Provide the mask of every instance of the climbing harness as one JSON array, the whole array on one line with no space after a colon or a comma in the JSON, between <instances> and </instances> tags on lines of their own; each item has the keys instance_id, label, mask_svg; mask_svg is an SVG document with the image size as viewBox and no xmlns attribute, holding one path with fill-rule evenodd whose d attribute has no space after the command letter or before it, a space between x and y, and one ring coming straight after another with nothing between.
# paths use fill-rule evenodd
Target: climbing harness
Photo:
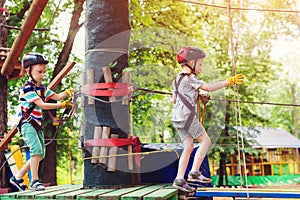
<instances>
[{"instance_id":1,"label":"climbing harness","mask_svg":"<svg viewBox=\"0 0 300 200\"><path fill-rule=\"evenodd\" d=\"M35 128L37 132L43 130L42 126L38 123L37 122L37 121L32 118L31 114L34 109L35 109L36 105L35 103L32 103L32 105L25 113L22 109L22 115L20 120L18 124L18 127L21 132L21 127L23 123L29 123ZM32 81L28 81L24 84L23 88L28 87L34 87L34 89L38 96L44 101L45 101L45 87L46 86L42 85L39 86L40 90L40 95L38 94L37 89L37 85L31 82Z\"/></svg>"},{"instance_id":2,"label":"climbing harness","mask_svg":"<svg viewBox=\"0 0 300 200\"><path fill-rule=\"evenodd\" d=\"M178 83L175 77L175 81L174 83L175 87L175 91L176 97L178 94L178 96L182 102L190 111L190 113L185 123L184 128L185 129L189 129L190 126L194 118L197 114L195 110L195 106L192 105L184 96L184 95L179 92L179 86L181 82L185 76L189 76L192 74L185 73L181 73L180 75L179 73L179 78ZM197 99L199 98L198 96Z\"/></svg>"}]
</instances>

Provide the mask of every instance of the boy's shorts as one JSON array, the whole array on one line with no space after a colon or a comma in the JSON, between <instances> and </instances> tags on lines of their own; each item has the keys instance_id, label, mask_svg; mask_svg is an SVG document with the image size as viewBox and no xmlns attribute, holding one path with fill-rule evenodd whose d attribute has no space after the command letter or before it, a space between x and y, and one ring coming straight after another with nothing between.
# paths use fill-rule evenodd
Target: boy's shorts
<instances>
[{"instance_id":1,"label":"boy's shorts","mask_svg":"<svg viewBox=\"0 0 300 200\"><path fill-rule=\"evenodd\" d=\"M182 143L183 142L185 138L186 139L187 136L191 136L194 139L198 138L200 136L205 132L205 128L202 126L198 120L193 120L189 128L188 129L188 130L184 128L177 128L179 137L180 137Z\"/></svg>"},{"instance_id":2,"label":"boy's shorts","mask_svg":"<svg viewBox=\"0 0 300 200\"><path fill-rule=\"evenodd\" d=\"M21 131L23 135L24 139L24 141L29 148L30 154L31 156L36 155L41 155L42 158L46 157L45 156L45 146L44 135L43 131L39 131L37 132L35 128L29 123L24 123L21 128Z\"/></svg>"}]
</instances>

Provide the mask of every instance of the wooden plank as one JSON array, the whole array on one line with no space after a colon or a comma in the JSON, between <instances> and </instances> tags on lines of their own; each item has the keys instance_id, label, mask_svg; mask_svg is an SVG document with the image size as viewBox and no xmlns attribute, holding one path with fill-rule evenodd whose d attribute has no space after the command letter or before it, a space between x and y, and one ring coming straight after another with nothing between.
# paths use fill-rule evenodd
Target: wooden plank
<instances>
[{"instance_id":1,"label":"wooden plank","mask_svg":"<svg viewBox=\"0 0 300 200\"><path fill-rule=\"evenodd\" d=\"M208 197L248 197L248 196L252 198L300 198L300 191L298 190L290 190L270 189L256 189L236 188L198 188L196 192L196 196L201 197L205 196Z\"/></svg>"},{"instance_id":2,"label":"wooden plank","mask_svg":"<svg viewBox=\"0 0 300 200\"><path fill-rule=\"evenodd\" d=\"M58 85L61 81L68 73L74 66L77 63L75 62L69 62L68 64L67 62L67 66L66 64L62 69L49 84L47 87L48 88L52 90Z\"/></svg>"},{"instance_id":3,"label":"wooden plank","mask_svg":"<svg viewBox=\"0 0 300 200\"><path fill-rule=\"evenodd\" d=\"M92 155L93 159L92 157L91 162L92 163L94 164L99 163L100 147L96 146L95 146L93 147L92 148ZM97 139L102 138L102 127L100 126L95 126L94 129L94 137L92 138Z\"/></svg>"},{"instance_id":4,"label":"wooden plank","mask_svg":"<svg viewBox=\"0 0 300 200\"><path fill-rule=\"evenodd\" d=\"M99 163L105 165L107 164L107 158L104 156L107 156L108 151L108 147L102 147L104 146L100 147L100 154ZM103 126L102 129L102 139L108 139L110 134L110 127Z\"/></svg>"},{"instance_id":5,"label":"wooden plank","mask_svg":"<svg viewBox=\"0 0 300 200\"><path fill-rule=\"evenodd\" d=\"M300 198L300 193L284 192L264 192L248 191L250 192L242 191L197 191L196 194L197 197L241 197L260 198Z\"/></svg>"},{"instance_id":6,"label":"wooden plank","mask_svg":"<svg viewBox=\"0 0 300 200\"><path fill-rule=\"evenodd\" d=\"M143 199L146 200L177 200L178 198L178 189L160 189L156 191L145 196L144 197Z\"/></svg>"},{"instance_id":7,"label":"wooden plank","mask_svg":"<svg viewBox=\"0 0 300 200\"><path fill-rule=\"evenodd\" d=\"M137 187L124 188L116 190L113 191L105 194L99 195L98 199L101 200L120 200L122 195L124 195L131 192L138 190L144 187L147 187L145 186L135 186Z\"/></svg>"},{"instance_id":8,"label":"wooden plank","mask_svg":"<svg viewBox=\"0 0 300 200\"><path fill-rule=\"evenodd\" d=\"M103 69L104 77L105 82L113 82L112 77L111 68L108 66L101 68ZM112 96L110 97L109 98L110 102L112 102L116 101L116 97Z\"/></svg>"},{"instance_id":9,"label":"wooden plank","mask_svg":"<svg viewBox=\"0 0 300 200\"><path fill-rule=\"evenodd\" d=\"M72 68L75 64L75 62L71 62L67 64L59 73L50 83L47 87L52 90L58 85L65 76ZM0 144L0 151L4 150L7 145L11 140L13 137L18 131L17 127L15 125L5 136L1 141Z\"/></svg>"},{"instance_id":10,"label":"wooden plank","mask_svg":"<svg viewBox=\"0 0 300 200\"><path fill-rule=\"evenodd\" d=\"M87 69L86 75L87 77L87 84L93 84L94 82L94 69ZM88 97L88 105L92 105L96 103L95 102L94 98Z\"/></svg>"},{"instance_id":11,"label":"wooden plank","mask_svg":"<svg viewBox=\"0 0 300 200\"><path fill-rule=\"evenodd\" d=\"M140 189L124 195L121 198L121 200L142 200L144 196L149 194L153 192L166 186L168 185L166 184L158 184L156 185L151 185L147 187L143 188Z\"/></svg>"},{"instance_id":12,"label":"wooden plank","mask_svg":"<svg viewBox=\"0 0 300 200\"><path fill-rule=\"evenodd\" d=\"M114 172L116 171L116 166L117 156L116 158L118 148L115 146L113 147L109 147L108 153L109 157L107 165L107 171ZM111 137L109 138L118 138L118 134L111 134Z\"/></svg>"},{"instance_id":13,"label":"wooden plank","mask_svg":"<svg viewBox=\"0 0 300 200\"><path fill-rule=\"evenodd\" d=\"M91 192L86 193L78 195L77 195L76 199L79 200L95 199L98 199L98 196L112 191L115 189L98 189L96 190L95 190Z\"/></svg>"},{"instance_id":14,"label":"wooden plank","mask_svg":"<svg viewBox=\"0 0 300 200\"><path fill-rule=\"evenodd\" d=\"M1 200L4 199L2 200L6 199L4 200L9 199L18 199L18 195L24 194L28 194L33 192L35 191L29 190L24 190L26 191L21 191L13 192L1 195L0 194L0 198ZM58 190L61 188L63 188L67 186L65 185L63 186L56 186L46 187L45 191L40 191L43 192L47 192L51 191Z\"/></svg>"},{"instance_id":15,"label":"wooden plank","mask_svg":"<svg viewBox=\"0 0 300 200\"><path fill-rule=\"evenodd\" d=\"M41 15L48 2L48 0L36 0L34 1L33 1L29 9L27 16L23 22L22 25L21 29L13 43L10 51L7 57L1 70L1 74L5 76L9 76L13 71L13 68L17 62L19 57L21 54L26 44L29 39L31 34Z\"/></svg>"},{"instance_id":16,"label":"wooden plank","mask_svg":"<svg viewBox=\"0 0 300 200\"><path fill-rule=\"evenodd\" d=\"M82 189L82 185L67 185L69 186L65 186L56 190L48 191L50 190L45 190L45 192L39 192L33 194L35 195L30 197L32 198L37 199L55 199L57 195L58 195L75 191L80 190L81 187ZM22 199L22 196L21 197Z\"/></svg>"},{"instance_id":17,"label":"wooden plank","mask_svg":"<svg viewBox=\"0 0 300 200\"><path fill-rule=\"evenodd\" d=\"M87 193L93 191L93 189L81 189L74 191L58 195L56 197L57 200L70 200L77 199L77 197L78 195Z\"/></svg>"}]
</instances>

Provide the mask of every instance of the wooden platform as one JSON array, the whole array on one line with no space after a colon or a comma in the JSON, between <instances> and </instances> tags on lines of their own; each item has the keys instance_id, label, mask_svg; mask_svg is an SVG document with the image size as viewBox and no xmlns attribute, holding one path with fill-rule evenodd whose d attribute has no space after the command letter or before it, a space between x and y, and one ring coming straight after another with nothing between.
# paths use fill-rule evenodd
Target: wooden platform
<instances>
[{"instance_id":1,"label":"wooden platform","mask_svg":"<svg viewBox=\"0 0 300 200\"><path fill-rule=\"evenodd\" d=\"M14 192L0 195L0 200L33 199L44 199L75 200L97 199L102 200L163 200L194 199L213 199L213 197L228 197L233 199L244 198L250 199L281 198L288 199L286 198L300 199L300 190L276 189L248 189L244 188L240 189L236 188L198 188L196 192L193 195L180 192L172 187L170 183L162 184L144 185L126 188L116 189L83 189L81 185L67 185L46 187L46 191L33 191L29 190L20 192Z\"/></svg>"},{"instance_id":2,"label":"wooden platform","mask_svg":"<svg viewBox=\"0 0 300 200\"><path fill-rule=\"evenodd\" d=\"M46 187L46 191L32 191L30 190L18 192L14 192L0 195L0 200L29 199L52 199L69 200L73 199L82 200L91 199L114 200L170 200L178 200L178 190L171 187L170 184L157 184L155 185L148 185L132 187L128 188L116 189L82 189L82 185L70 185L56 186Z\"/></svg>"},{"instance_id":3,"label":"wooden platform","mask_svg":"<svg viewBox=\"0 0 300 200\"><path fill-rule=\"evenodd\" d=\"M261 199L268 198L285 198L300 199L300 192L299 190L285 189L268 189L242 188L198 188L196 192L196 197L223 197L244 198L263 198Z\"/></svg>"}]
</instances>

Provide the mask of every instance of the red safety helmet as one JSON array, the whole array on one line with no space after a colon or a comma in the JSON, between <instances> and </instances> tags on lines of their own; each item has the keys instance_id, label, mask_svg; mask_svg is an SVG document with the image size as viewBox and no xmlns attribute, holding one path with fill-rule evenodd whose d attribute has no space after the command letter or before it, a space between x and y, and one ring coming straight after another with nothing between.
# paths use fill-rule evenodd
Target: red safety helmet
<instances>
[{"instance_id":1,"label":"red safety helmet","mask_svg":"<svg viewBox=\"0 0 300 200\"><path fill-rule=\"evenodd\" d=\"M201 49L194 47L188 46L184 46L186 47L182 47L180 51L177 54L177 60L179 64L184 64L192 60L197 59L203 58L207 56L206 55Z\"/></svg>"},{"instance_id":2,"label":"red safety helmet","mask_svg":"<svg viewBox=\"0 0 300 200\"><path fill-rule=\"evenodd\" d=\"M48 64L49 62L42 54L34 52L30 52L32 53L27 53L23 56L22 61L22 67L25 69L33 65L38 64Z\"/></svg>"}]
</instances>

